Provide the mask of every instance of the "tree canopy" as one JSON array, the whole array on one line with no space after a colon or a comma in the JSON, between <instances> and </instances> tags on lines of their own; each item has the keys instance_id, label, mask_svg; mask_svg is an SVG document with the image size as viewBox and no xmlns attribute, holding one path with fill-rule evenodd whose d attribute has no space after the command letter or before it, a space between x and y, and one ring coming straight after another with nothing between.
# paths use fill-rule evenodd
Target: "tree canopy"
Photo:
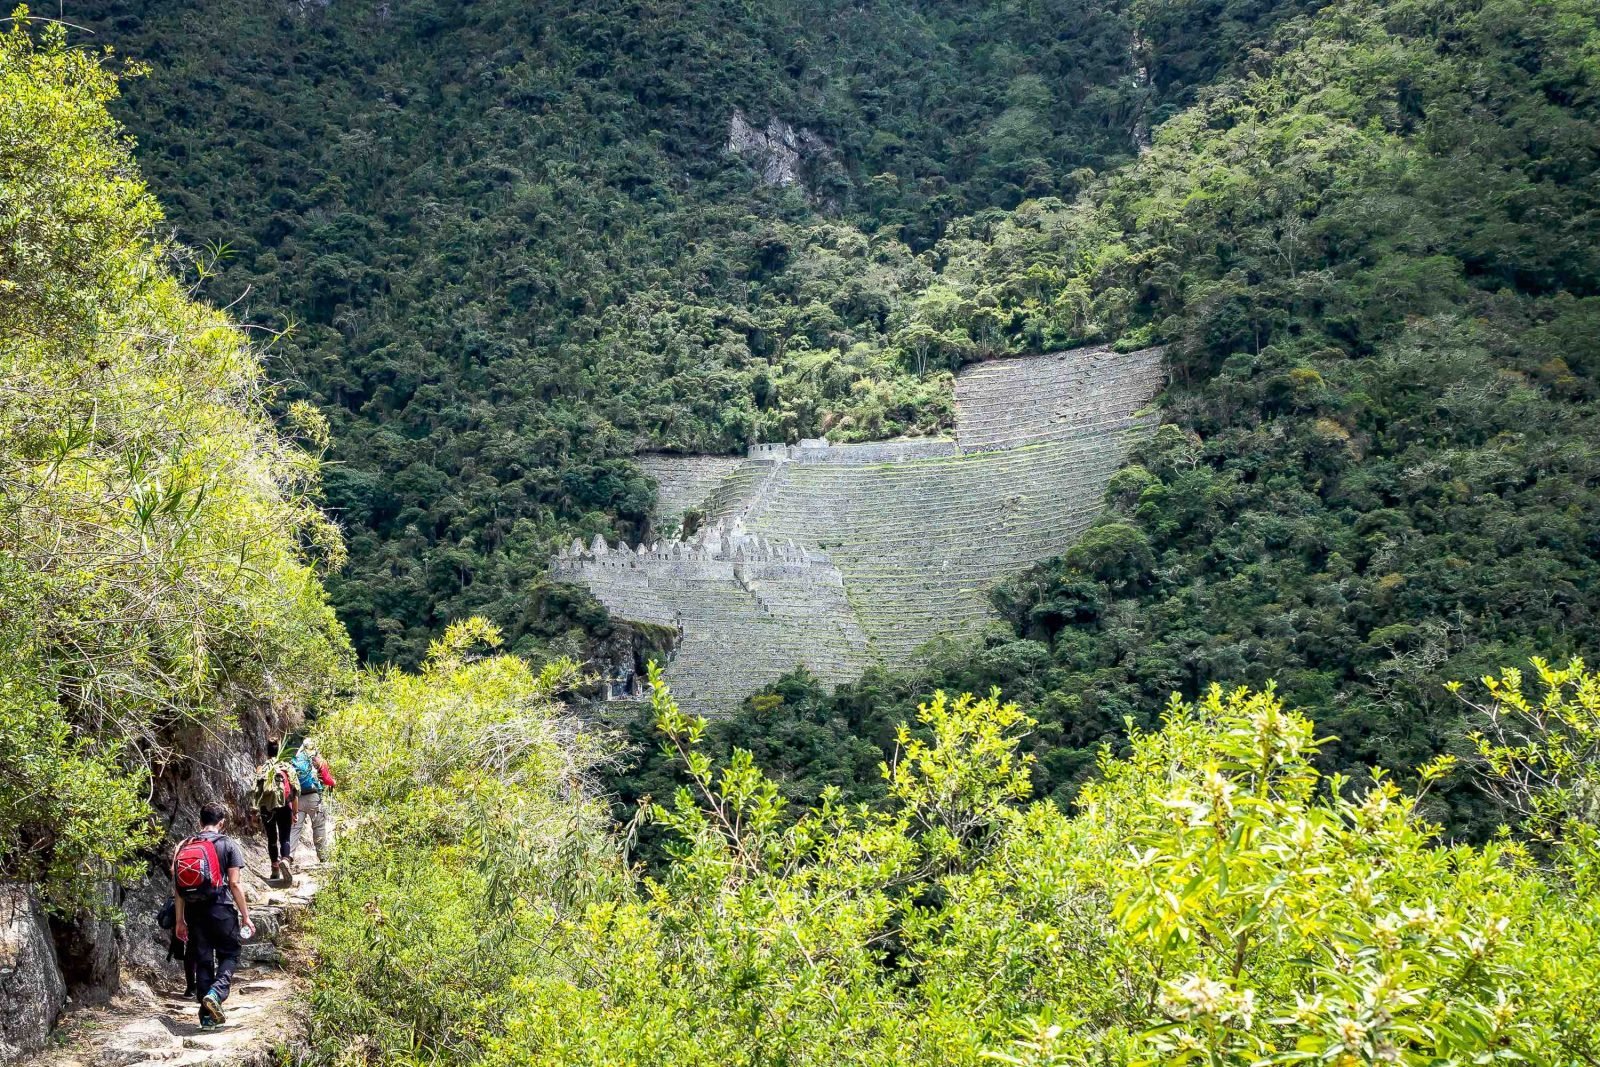
<instances>
[{"instance_id":1,"label":"tree canopy","mask_svg":"<svg viewBox=\"0 0 1600 1067\"><path fill-rule=\"evenodd\" d=\"M1072 551L1001 589L996 601L1008 626L970 648L936 650L926 670L906 679L869 678L833 696L792 688L727 729L741 737L802 722L836 723L842 733L878 737L936 687L983 692L997 684L1038 718L1036 789L1065 802L1129 715L1144 726L1172 690L1196 697L1209 681L1262 686L1269 678L1337 738L1321 755L1328 769L1419 765L1441 751L1469 751L1459 707L1442 688L1537 654L1581 654L1600 619L1600 472L1595 453L1600 175L1591 133L1597 120L1594 13L1581 4L1362 0L1335 4L1275 39L1242 76L1222 80L1155 131L1152 150L1070 202L1043 200L953 226L935 250L942 269L930 292L950 292L958 344L976 352L1038 349L1092 339L1170 342L1162 428L1109 487L1106 516ZM1478 793L1450 785L1429 799L1454 833L1485 834L1500 820ZM804 788L860 785L799 754L784 759ZM642 793L648 771L619 783L626 799Z\"/></svg>"}]
</instances>

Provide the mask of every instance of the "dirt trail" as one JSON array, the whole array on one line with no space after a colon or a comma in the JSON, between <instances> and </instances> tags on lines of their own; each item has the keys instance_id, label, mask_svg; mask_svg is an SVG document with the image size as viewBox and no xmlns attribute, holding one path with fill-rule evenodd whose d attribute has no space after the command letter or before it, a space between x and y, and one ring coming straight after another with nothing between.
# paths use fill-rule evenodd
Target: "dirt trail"
<instances>
[{"instance_id":1,"label":"dirt trail","mask_svg":"<svg viewBox=\"0 0 1600 1067\"><path fill-rule=\"evenodd\" d=\"M296 919L316 895L324 870L317 862L308 837L294 857L298 862L293 888L265 881L259 873L269 867L260 851L246 842L247 870L244 877L256 933L245 945L226 1007L227 1023L213 1029L201 1030L195 1000L182 998L184 978L181 962L168 964L162 974L125 975L124 989L107 1004L68 1013L44 1050L24 1063L40 1067L264 1067L281 1062L279 1051L303 1040L306 1028L303 971L291 940Z\"/></svg>"}]
</instances>

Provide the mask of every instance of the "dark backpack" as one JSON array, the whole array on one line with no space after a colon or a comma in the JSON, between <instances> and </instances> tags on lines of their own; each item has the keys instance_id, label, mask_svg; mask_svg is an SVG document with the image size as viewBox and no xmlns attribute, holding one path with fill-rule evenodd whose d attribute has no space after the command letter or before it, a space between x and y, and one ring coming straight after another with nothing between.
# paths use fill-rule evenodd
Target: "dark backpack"
<instances>
[{"instance_id":1,"label":"dark backpack","mask_svg":"<svg viewBox=\"0 0 1600 1067\"><path fill-rule=\"evenodd\" d=\"M202 837L191 837L180 844L174 856L173 869L173 883L178 893L187 902L205 902L218 898L224 882L224 875L214 840Z\"/></svg>"},{"instance_id":2,"label":"dark backpack","mask_svg":"<svg viewBox=\"0 0 1600 1067\"><path fill-rule=\"evenodd\" d=\"M296 754L290 764L298 779L299 789L302 794L321 792L324 787L317 769L310 754L302 751Z\"/></svg>"},{"instance_id":3,"label":"dark backpack","mask_svg":"<svg viewBox=\"0 0 1600 1067\"><path fill-rule=\"evenodd\" d=\"M272 761L265 765L258 774L255 789L256 808L264 815L269 815L284 807L288 806L294 793L291 773L287 766L280 762Z\"/></svg>"}]
</instances>

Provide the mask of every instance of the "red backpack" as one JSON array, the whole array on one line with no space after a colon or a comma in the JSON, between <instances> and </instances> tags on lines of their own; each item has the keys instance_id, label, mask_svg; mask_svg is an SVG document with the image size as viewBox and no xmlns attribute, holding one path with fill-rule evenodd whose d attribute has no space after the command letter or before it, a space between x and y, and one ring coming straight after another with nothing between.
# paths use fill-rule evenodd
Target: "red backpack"
<instances>
[{"instance_id":1,"label":"red backpack","mask_svg":"<svg viewBox=\"0 0 1600 1067\"><path fill-rule=\"evenodd\" d=\"M186 901L200 902L215 898L222 888L224 876L214 841L203 837L191 837L180 844L174 856L173 869L174 884L180 896Z\"/></svg>"}]
</instances>

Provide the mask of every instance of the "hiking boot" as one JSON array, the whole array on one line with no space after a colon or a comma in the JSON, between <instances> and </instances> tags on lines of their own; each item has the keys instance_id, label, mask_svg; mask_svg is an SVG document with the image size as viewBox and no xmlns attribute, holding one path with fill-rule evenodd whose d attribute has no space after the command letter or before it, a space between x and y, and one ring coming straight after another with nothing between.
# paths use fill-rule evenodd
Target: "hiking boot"
<instances>
[{"instance_id":1,"label":"hiking boot","mask_svg":"<svg viewBox=\"0 0 1600 1067\"><path fill-rule=\"evenodd\" d=\"M222 1008L220 1000L214 990L207 993L200 1005L200 1017L202 1026L208 1025L215 1026L223 1024L226 1020L226 1016Z\"/></svg>"}]
</instances>

